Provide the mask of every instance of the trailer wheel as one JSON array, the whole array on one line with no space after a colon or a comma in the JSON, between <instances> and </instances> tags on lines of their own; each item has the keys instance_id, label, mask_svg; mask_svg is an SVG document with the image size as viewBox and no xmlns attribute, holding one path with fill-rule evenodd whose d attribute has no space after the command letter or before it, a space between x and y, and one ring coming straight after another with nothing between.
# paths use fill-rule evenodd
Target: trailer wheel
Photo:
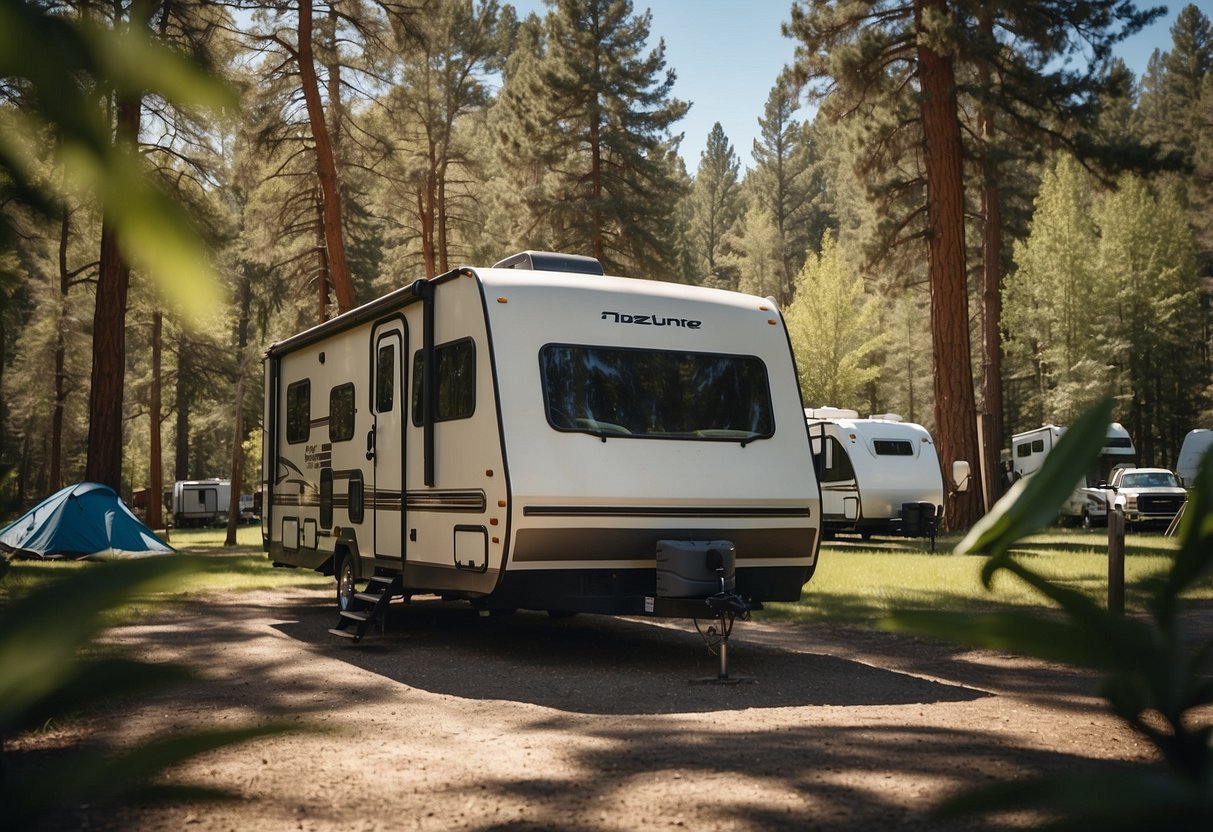
<instances>
[{"instance_id":1,"label":"trailer wheel","mask_svg":"<svg viewBox=\"0 0 1213 832\"><path fill-rule=\"evenodd\" d=\"M339 610L347 610L352 607L356 590L355 584L354 557L346 552L342 557L335 572L336 578L336 602Z\"/></svg>"}]
</instances>

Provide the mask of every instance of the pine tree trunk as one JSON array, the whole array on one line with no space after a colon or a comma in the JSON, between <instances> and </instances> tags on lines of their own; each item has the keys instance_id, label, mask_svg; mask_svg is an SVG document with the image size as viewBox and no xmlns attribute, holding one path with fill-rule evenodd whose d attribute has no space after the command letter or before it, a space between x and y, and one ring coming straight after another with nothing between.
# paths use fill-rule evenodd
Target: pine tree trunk
<instances>
[{"instance_id":1,"label":"pine tree trunk","mask_svg":"<svg viewBox=\"0 0 1213 832\"><path fill-rule=\"evenodd\" d=\"M246 362L251 300L251 282L246 270L241 273L240 298L240 307L237 329L238 374L234 401L235 422L233 431L230 479L230 501L225 546L235 546L237 542L237 528L240 517L239 498L243 491L245 425L244 420L244 404L247 370Z\"/></svg>"},{"instance_id":2,"label":"pine tree trunk","mask_svg":"<svg viewBox=\"0 0 1213 832\"><path fill-rule=\"evenodd\" d=\"M961 139L952 59L934 50L927 40L921 40L918 49L929 231L928 250L931 293L931 318L935 373L935 423L945 483L950 485L952 462L967 460L976 472L979 458L974 391L971 366L964 232L964 204ZM949 493L946 520L949 529L958 530L971 526L982 515L981 477L973 476L966 492ZM947 12L945 0L915 0L916 29L924 32L924 14Z\"/></svg>"},{"instance_id":3,"label":"pine tree trunk","mask_svg":"<svg viewBox=\"0 0 1213 832\"><path fill-rule=\"evenodd\" d=\"M162 405L162 345L163 315L157 309L153 314L152 337L152 375L149 408L149 474L147 524L154 529L162 528L164 524L162 500L163 488L162 438L161 433Z\"/></svg>"},{"instance_id":4,"label":"pine tree trunk","mask_svg":"<svg viewBox=\"0 0 1213 832\"><path fill-rule=\"evenodd\" d=\"M992 502L1002 495L1002 479L999 461L1003 435L1003 399L1001 379L1002 365L1001 330L1001 298L1002 278L1001 255L1002 222L999 190L992 178L987 178L982 197L984 219L982 305L983 365L982 386L983 398L983 452L986 468L986 492Z\"/></svg>"},{"instance_id":5,"label":"pine tree trunk","mask_svg":"<svg viewBox=\"0 0 1213 832\"><path fill-rule=\"evenodd\" d=\"M188 385L186 379L190 366L187 356L188 344L185 336L182 332L178 338L175 403L176 417L174 437L174 481L189 480L189 416L191 404Z\"/></svg>"},{"instance_id":6,"label":"pine tree trunk","mask_svg":"<svg viewBox=\"0 0 1213 832\"><path fill-rule=\"evenodd\" d=\"M324 239L327 253L328 277L332 285L339 313L343 313L355 307L355 298L352 281L347 265L343 237L342 211L335 157L320 95L313 50L313 11L312 0L299 0L298 61L302 88L314 141L321 188Z\"/></svg>"},{"instance_id":7,"label":"pine tree trunk","mask_svg":"<svg viewBox=\"0 0 1213 832\"><path fill-rule=\"evenodd\" d=\"M993 117L988 107L983 104L979 119L979 135L984 144L982 206L983 223L982 294L982 385L983 417L982 450L986 470L985 486L990 504L1002 495L1003 481L1000 459L1004 428L1003 412L1001 325L1002 253L1003 229L997 167L992 159L994 130ZM989 89L991 82L989 65L983 63L980 69L982 88ZM989 37L993 37L993 26L988 14L984 14L980 24Z\"/></svg>"},{"instance_id":8,"label":"pine tree trunk","mask_svg":"<svg viewBox=\"0 0 1213 832\"><path fill-rule=\"evenodd\" d=\"M601 203L603 191L602 186L602 152L598 117L596 111L593 115L594 120L590 128L591 180L591 255L601 262L605 260L605 250L603 228L603 220Z\"/></svg>"},{"instance_id":9,"label":"pine tree trunk","mask_svg":"<svg viewBox=\"0 0 1213 832\"><path fill-rule=\"evenodd\" d=\"M125 379L125 324L130 273L130 267L119 248L112 220L106 217L102 224L99 274L93 326L92 366L89 409L89 431L85 479L120 490L122 462L123 403ZM135 153L140 119L141 100L124 98L118 101L116 120L116 142L124 152Z\"/></svg>"},{"instance_id":10,"label":"pine tree trunk","mask_svg":"<svg viewBox=\"0 0 1213 832\"><path fill-rule=\"evenodd\" d=\"M59 307L56 331L54 393L50 443L50 465L48 473L48 489L53 492L63 488L62 458L63 430L67 391L65 368L66 360L66 340L68 292L70 280L67 264L67 251L71 228L70 211L65 205L61 218L59 249Z\"/></svg>"}]
</instances>

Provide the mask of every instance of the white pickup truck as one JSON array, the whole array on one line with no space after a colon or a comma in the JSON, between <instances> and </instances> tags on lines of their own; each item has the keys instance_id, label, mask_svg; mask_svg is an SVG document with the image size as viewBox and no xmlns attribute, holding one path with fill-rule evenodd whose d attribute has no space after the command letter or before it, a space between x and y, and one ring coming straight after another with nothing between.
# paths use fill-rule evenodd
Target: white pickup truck
<instances>
[{"instance_id":1,"label":"white pickup truck","mask_svg":"<svg viewBox=\"0 0 1213 832\"><path fill-rule=\"evenodd\" d=\"M1107 486L1113 492L1111 504L1123 506L1126 524L1170 523L1186 500L1186 490L1181 487L1175 474L1169 470L1160 468L1121 468L1114 471Z\"/></svg>"}]
</instances>

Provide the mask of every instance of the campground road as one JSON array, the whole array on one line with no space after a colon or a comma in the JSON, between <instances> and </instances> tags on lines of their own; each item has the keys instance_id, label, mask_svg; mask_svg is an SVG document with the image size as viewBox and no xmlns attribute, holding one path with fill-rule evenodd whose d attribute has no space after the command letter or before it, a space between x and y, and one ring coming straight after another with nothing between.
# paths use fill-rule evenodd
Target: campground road
<instances>
[{"instance_id":1,"label":"campground road","mask_svg":"<svg viewBox=\"0 0 1213 832\"><path fill-rule=\"evenodd\" d=\"M69 807L45 828L265 832L272 830L425 830L619 832L626 830L986 829L1006 827L970 819L941 821L926 814L932 805L960 788L1012 777L1147 759L1149 748L1107 714L1096 694L1097 679L1067 668L850 627L739 622L733 633L730 670L747 681L731 685L704 684L718 669L689 622L656 622L583 615L559 620L531 613L481 618L466 607L424 601L393 607L387 630L353 645L326 633L335 619L329 584L325 588L215 597L165 609L110 634L144 659L181 661L203 675L199 683L146 697L10 746L23 765L54 760L56 743L82 738L121 745L177 729L283 720L312 728L210 753L170 772L169 781L226 787L238 801L149 807Z\"/></svg>"}]
</instances>

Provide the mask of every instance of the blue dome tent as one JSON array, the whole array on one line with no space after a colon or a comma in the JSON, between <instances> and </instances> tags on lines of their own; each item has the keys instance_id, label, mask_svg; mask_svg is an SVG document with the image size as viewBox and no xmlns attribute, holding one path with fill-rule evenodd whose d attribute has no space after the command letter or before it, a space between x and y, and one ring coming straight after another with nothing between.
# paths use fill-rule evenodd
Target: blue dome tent
<instances>
[{"instance_id":1,"label":"blue dome tent","mask_svg":"<svg viewBox=\"0 0 1213 832\"><path fill-rule=\"evenodd\" d=\"M0 546L9 558L16 556L75 559L112 556L139 556L171 553L175 551L135 517L111 487L98 483L86 482L66 487L47 498L0 532Z\"/></svg>"}]
</instances>

